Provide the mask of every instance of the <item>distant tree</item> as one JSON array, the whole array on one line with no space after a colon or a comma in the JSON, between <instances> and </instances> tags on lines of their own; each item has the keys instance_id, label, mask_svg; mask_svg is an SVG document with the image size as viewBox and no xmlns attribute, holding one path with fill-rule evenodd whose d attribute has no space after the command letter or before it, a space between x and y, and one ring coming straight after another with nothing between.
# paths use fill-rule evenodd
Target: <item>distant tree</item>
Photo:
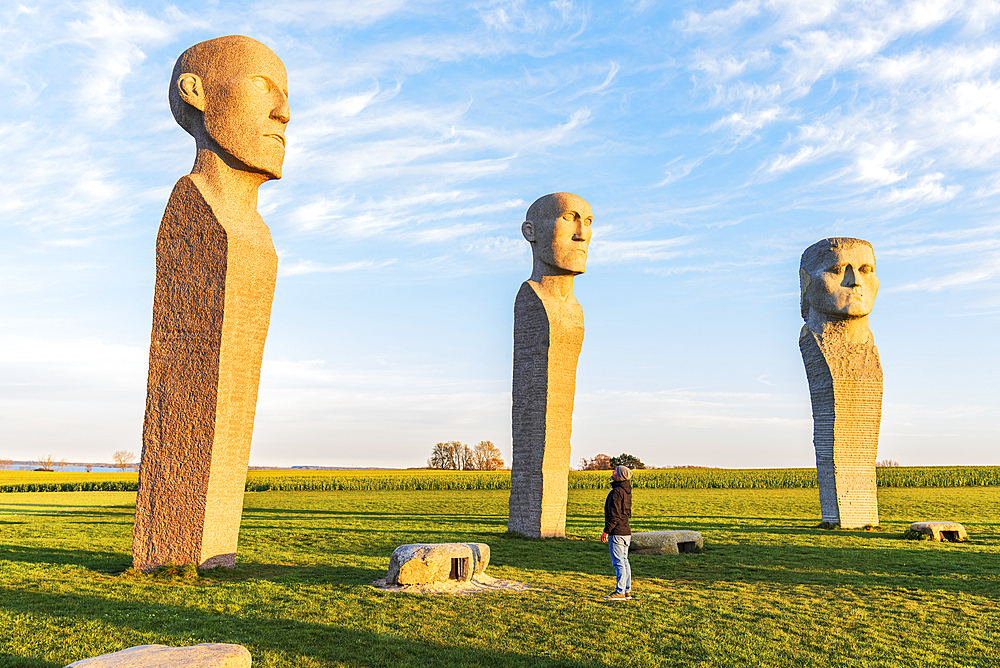
<instances>
[{"instance_id":1,"label":"distant tree","mask_svg":"<svg viewBox=\"0 0 1000 668\"><path fill-rule=\"evenodd\" d=\"M459 441L439 442L433 448L431 457L428 461L428 467L432 469L445 470L470 470L473 464L473 454L469 447Z\"/></svg>"},{"instance_id":2,"label":"distant tree","mask_svg":"<svg viewBox=\"0 0 1000 668\"><path fill-rule=\"evenodd\" d=\"M122 469L122 472L125 472L130 464L135 461L135 455L131 452L123 450L119 450L113 454L113 458L116 465Z\"/></svg>"},{"instance_id":3,"label":"distant tree","mask_svg":"<svg viewBox=\"0 0 1000 668\"><path fill-rule=\"evenodd\" d=\"M86 472L88 473L92 472L92 467L91 465L87 465L86 468Z\"/></svg>"},{"instance_id":4,"label":"distant tree","mask_svg":"<svg viewBox=\"0 0 1000 668\"><path fill-rule=\"evenodd\" d=\"M612 468L611 463L611 458L605 454L597 454L591 459L582 458L581 463L581 470L609 470Z\"/></svg>"},{"instance_id":5,"label":"distant tree","mask_svg":"<svg viewBox=\"0 0 1000 668\"><path fill-rule=\"evenodd\" d=\"M482 471L489 471L502 470L504 466L504 462L498 448L490 441L481 441L474 449L472 453L472 469Z\"/></svg>"},{"instance_id":6,"label":"distant tree","mask_svg":"<svg viewBox=\"0 0 1000 668\"><path fill-rule=\"evenodd\" d=\"M427 461L428 467L432 469L443 470L449 470L453 469L453 461L451 455L451 450L448 443L440 442L433 447L431 456Z\"/></svg>"},{"instance_id":7,"label":"distant tree","mask_svg":"<svg viewBox=\"0 0 1000 668\"><path fill-rule=\"evenodd\" d=\"M470 449L468 445L455 441L453 444L456 454L455 458L458 465L458 470L474 470L474 458L472 449Z\"/></svg>"},{"instance_id":8,"label":"distant tree","mask_svg":"<svg viewBox=\"0 0 1000 668\"><path fill-rule=\"evenodd\" d=\"M38 462L40 468L35 470L52 471L56 461L53 456L50 454L38 458Z\"/></svg>"},{"instance_id":9,"label":"distant tree","mask_svg":"<svg viewBox=\"0 0 1000 668\"><path fill-rule=\"evenodd\" d=\"M623 453L619 456L610 458L610 468L615 468L618 466L623 465L633 470L642 469L646 468L644 464L635 456L627 453Z\"/></svg>"},{"instance_id":10,"label":"distant tree","mask_svg":"<svg viewBox=\"0 0 1000 668\"><path fill-rule=\"evenodd\" d=\"M889 459L884 459L876 462L876 467L898 467L900 466L899 462Z\"/></svg>"},{"instance_id":11,"label":"distant tree","mask_svg":"<svg viewBox=\"0 0 1000 668\"><path fill-rule=\"evenodd\" d=\"M68 467L68 463L66 459L64 458L59 460L55 467L58 470L64 469Z\"/></svg>"},{"instance_id":12,"label":"distant tree","mask_svg":"<svg viewBox=\"0 0 1000 668\"><path fill-rule=\"evenodd\" d=\"M8 459L0 459L0 470L10 468L13 464L12 460Z\"/></svg>"}]
</instances>

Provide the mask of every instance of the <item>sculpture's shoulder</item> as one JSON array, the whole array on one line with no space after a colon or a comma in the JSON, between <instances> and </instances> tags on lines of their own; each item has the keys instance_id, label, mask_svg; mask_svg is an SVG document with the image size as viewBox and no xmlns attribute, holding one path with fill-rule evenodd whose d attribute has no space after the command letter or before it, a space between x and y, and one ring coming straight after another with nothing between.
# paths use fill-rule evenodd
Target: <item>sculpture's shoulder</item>
<instances>
[{"instance_id":1,"label":"sculpture's shoulder","mask_svg":"<svg viewBox=\"0 0 1000 668\"><path fill-rule=\"evenodd\" d=\"M815 333L811 330L808 324L804 324L800 331L799 342L800 351L805 361L815 358L823 358L824 354L821 348L819 339Z\"/></svg>"},{"instance_id":2,"label":"sculpture's shoulder","mask_svg":"<svg viewBox=\"0 0 1000 668\"><path fill-rule=\"evenodd\" d=\"M181 234L187 235L195 231L222 231L221 223L202 193L189 176L185 176L177 181L168 200L161 222L160 231L160 236Z\"/></svg>"},{"instance_id":3,"label":"sculpture's shoulder","mask_svg":"<svg viewBox=\"0 0 1000 668\"><path fill-rule=\"evenodd\" d=\"M212 209L202 191L189 175L185 175L177 181L171 193L167 206L167 212L173 210L200 211L214 216Z\"/></svg>"},{"instance_id":4,"label":"sculpture's shoulder","mask_svg":"<svg viewBox=\"0 0 1000 668\"><path fill-rule=\"evenodd\" d=\"M519 290L515 299L515 303L518 304L524 303L526 305L530 303L536 303L541 304L541 298L539 295L535 285L530 281L524 281L521 285Z\"/></svg>"}]
</instances>

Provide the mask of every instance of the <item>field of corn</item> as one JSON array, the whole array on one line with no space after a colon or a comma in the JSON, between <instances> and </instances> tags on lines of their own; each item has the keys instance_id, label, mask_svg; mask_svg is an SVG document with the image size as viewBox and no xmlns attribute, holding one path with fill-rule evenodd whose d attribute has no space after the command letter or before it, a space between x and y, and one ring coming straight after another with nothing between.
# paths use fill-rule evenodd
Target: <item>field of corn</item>
<instances>
[{"instance_id":1,"label":"field of corn","mask_svg":"<svg viewBox=\"0 0 1000 668\"><path fill-rule=\"evenodd\" d=\"M489 472L412 470L290 471L249 471L246 491L380 491L501 490L510 488L510 471ZM816 470L811 468L781 469L741 469L681 468L636 471L632 481L636 489L779 489L812 488L817 487ZM75 473L0 471L0 493L19 492L97 491L137 491L138 473ZM1000 466L956 466L952 467L886 467L876 469L878 487L963 487L1000 485ZM609 471L574 471L569 473L569 488L576 490L600 489L610 487Z\"/></svg>"}]
</instances>

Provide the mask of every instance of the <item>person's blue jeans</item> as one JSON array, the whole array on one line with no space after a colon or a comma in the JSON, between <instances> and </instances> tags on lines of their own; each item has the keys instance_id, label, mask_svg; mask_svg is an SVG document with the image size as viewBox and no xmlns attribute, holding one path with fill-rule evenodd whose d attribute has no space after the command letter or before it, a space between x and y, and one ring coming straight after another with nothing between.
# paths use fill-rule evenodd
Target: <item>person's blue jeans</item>
<instances>
[{"instance_id":1,"label":"person's blue jeans","mask_svg":"<svg viewBox=\"0 0 1000 668\"><path fill-rule=\"evenodd\" d=\"M628 559L628 554L631 538L631 536L608 535L608 540L612 563L615 569L616 575L616 588L615 593L623 593L631 591L631 571Z\"/></svg>"}]
</instances>

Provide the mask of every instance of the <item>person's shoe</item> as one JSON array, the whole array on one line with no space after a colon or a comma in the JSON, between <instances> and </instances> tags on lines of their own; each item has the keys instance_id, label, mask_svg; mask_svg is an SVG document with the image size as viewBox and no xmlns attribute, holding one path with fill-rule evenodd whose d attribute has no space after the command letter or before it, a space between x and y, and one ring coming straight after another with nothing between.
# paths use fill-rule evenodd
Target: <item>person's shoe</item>
<instances>
[{"instance_id":1,"label":"person's shoe","mask_svg":"<svg viewBox=\"0 0 1000 668\"><path fill-rule=\"evenodd\" d=\"M633 597L631 591L626 591L624 594L626 600L632 600Z\"/></svg>"},{"instance_id":2,"label":"person's shoe","mask_svg":"<svg viewBox=\"0 0 1000 668\"><path fill-rule=\"evenodd\" d=\"M604 598L604 600L613 601L624 601L628 599L624 593L616 592Z\"/></svg>"}]
</instances>

